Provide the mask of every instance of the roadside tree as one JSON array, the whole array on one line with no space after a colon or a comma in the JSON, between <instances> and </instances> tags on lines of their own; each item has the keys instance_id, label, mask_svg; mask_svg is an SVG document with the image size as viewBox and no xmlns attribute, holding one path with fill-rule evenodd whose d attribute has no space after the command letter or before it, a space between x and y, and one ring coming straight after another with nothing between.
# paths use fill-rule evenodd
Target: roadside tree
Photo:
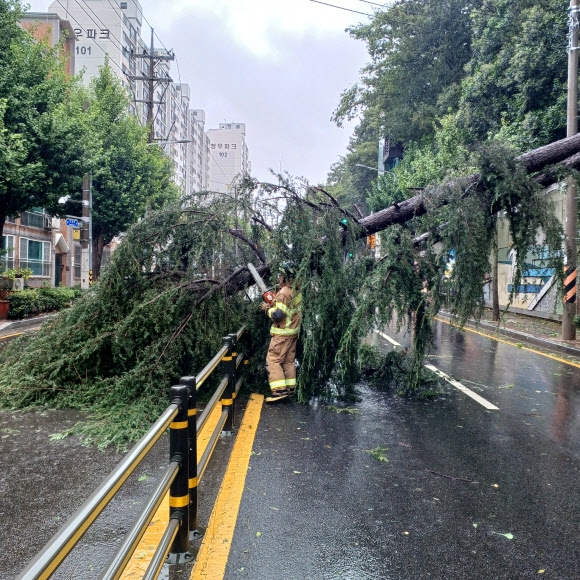
<instances>
[{"instance_id":1,"label":"roadside tree","mask_svg":"<svg viewBox=\"0 0 580 580\"><path fill-rule=\"evenodd\" d=\"M70 194L78 189L87 158L83 136L85 128L80 109L69 106L65 103L78 88L76 79L67 78L58 47L52 48L36 40L20 26L19 21L23 14L23 4L18 0L0 0L0 236L8 216L13 216L33 207L47 207L60 196Z\"/></svg>"}]
</instances>

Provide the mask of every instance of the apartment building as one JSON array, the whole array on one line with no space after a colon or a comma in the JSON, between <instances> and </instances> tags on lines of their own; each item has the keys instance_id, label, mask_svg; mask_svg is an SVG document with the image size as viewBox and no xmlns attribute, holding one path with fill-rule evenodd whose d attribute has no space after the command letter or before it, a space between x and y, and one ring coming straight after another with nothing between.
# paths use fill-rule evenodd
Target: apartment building
<instances>
[{"instance_id":1,"label":"apartment building","mask_svg":"<svg viewBox=\"0 0 580 580\"><path fill-rule=\"evenodd\" d=\"M84 73L83 80L87 85L97 73L107 57L112 70L119 76L131 99L130 110L145 126L148 118L149 83L150 47L141 37L143 17L142 8L138 0L55 0L48 9L71 21L76 40L74 74ZM185 193L187 178L188 143L174 143L174 141L187 141L189 133L189 116L190 90L188 84L171 82L169 62L171 56L166 49L154 47L152 56L156 57L155 77L169 80L156 83L152 116L154 129L154 138L160 142L169 141L164 149L173 162L175 182Z\"/></svg>"},{"instance_id":2,"label":"apartment building","mask_svg":"<svg viewBox=\"0 0 580 580\"><path fill-rule=\"evenodd\" d=\"M249 174L251 170L248 148L245 141L246 127L244 123L221 123L218 129L211 129L207 131L210 142L210 174L209 189L216 192L227 193L232 189L237 179L244 175Z\"/></svg>"},{"instance_id":3,"label":"apartment building","mask_svg":"<svg viewBox=\"0 0 580 580\"><path fill-rule=\"evenodd\" d=\"M198 192L207 191L209 187L210 175L210 139L205 130L205 111L198 109L192 109L190 112L190 143L188 164L189 162L187 189L188 194L192 195Z\"/></svg>"}]
</instances>

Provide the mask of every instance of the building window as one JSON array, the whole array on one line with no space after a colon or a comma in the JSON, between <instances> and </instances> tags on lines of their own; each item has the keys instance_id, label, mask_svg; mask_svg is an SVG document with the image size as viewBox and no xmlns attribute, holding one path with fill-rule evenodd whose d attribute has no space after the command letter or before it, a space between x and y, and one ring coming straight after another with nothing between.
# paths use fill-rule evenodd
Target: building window
<instances>
[{"instance_id":1,"label":"building window","mask_svg":"<svg viewBox=\"0 0 580 580\"><path fill-rule=\"evenodd\" d=\"M43 210L34 210L29 212L28 211L24 212L20 215L20 225L23 226L36 228L43 229L45 225L45 215Z\"/></svg>"},{"instance_id":2,"label":"building window","mask_svg":"<svg viewBox=\"0 0 580 580\"><path fill-rule=\"evenodd\" d=\"M2 252L0 255L0 271L4 271L7 269L13 269L15 264L14 263L14 236L10 235L2 235Z\"/></svg>"},{"instance_id":3,"label":"building window","mask_svg":"<svg viewBox=\"0 0 580 580\"><path fill-rule=\"evenodd\" d=\"M50 242L39 241L21 237L20 240L20 259L19 264L21 268L30 268L33 272L32 276L49 277L51 268L51 246Z\"/></svg>"},{"instance_id":4,"label":"building window","mask_svg":"<svg viewBox=\"0 0 580 580\"><path fill-rule=\"evenodd\" d=\"M76 245L74 248L74 273L73 271L74 278L81 278L82 253L82 249L80 245Z\"/></svg>"},{"instance_id":5,"label":"building window","mask_svg":"<svg viewBox=\"0 0 580 580\"><path fill-rule=\"evenodd\" d=\"M123 9L127 9L127 2L120 2L120 8Z\"/></svg>"}]
</instances>

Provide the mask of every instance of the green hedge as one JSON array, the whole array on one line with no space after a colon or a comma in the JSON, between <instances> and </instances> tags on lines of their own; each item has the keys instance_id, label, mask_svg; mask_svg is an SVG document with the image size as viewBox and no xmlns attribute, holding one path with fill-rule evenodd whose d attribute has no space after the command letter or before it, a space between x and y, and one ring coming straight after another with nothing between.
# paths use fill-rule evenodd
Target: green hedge
<instances>
[{"instance_id":1,"label":"green hedge","mask_svg":"<svg viewBox=\"0 0 580 580\"><path fill-rule=\"evenodd\" d=\"M80 296L82 292L78 287L70 288L60 287L56 288L46 287L24 290L9 295L8 298L10 305L8 315L9 319L20 319L38 315L47 312L60 310L69 306L71 302Z\"/></svg>"}]
</instances>

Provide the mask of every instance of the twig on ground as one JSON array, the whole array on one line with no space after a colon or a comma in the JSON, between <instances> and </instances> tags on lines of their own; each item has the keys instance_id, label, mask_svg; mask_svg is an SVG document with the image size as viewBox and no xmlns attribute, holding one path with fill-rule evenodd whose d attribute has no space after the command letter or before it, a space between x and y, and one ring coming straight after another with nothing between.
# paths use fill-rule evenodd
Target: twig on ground
<instances>
[{"instance_id":1,"label":"twig on ground","mask_svg":"<svg viewBox=\"0 0 580 580\"><path fill-rule=\"evenodd\" d=\"M475 484L479 484L479 482L478 481L474 481L462 478L455 477L446 475L432 470L431 469L427 469L427 471L431 473L447 479Z\"/></svg>"}]
</instances>

